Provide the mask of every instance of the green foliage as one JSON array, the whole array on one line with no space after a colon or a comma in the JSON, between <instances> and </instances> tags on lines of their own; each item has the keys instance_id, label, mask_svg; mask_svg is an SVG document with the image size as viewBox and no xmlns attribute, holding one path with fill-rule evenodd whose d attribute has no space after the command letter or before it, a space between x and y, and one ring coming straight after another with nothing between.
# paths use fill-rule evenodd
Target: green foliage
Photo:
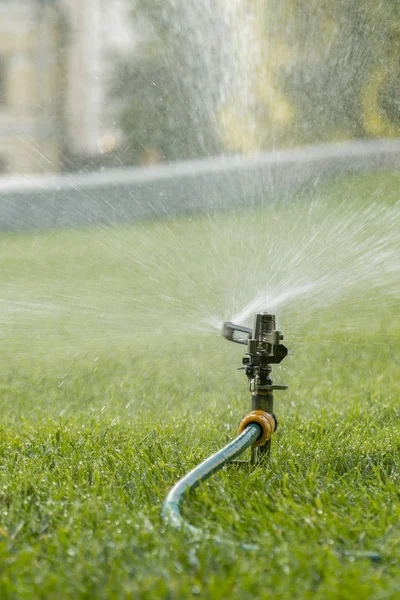
<instances>
[{"instance_id":1,"label":"green foliage","mask_svg":"<svg viewBox=\"0 0 400 600\"><path fill-rule=\"evenodd\" d=\"M127 61L123 59L117 71L119 84L114 85L120 101L119 123L127 138L129 150L126 154L133 163L141 162L147 149L157 150L160 156L169 160L214 154L222 150L253 151L277 145L366 137L394 137L400 135L400 9L397 0L357 2L338 0L306 3L301 0L245 0L230 7L191 0L184 2L153 0L139 0L134 11L133 28L144 23L151 24L152 32L148 41Z\"/></svg>"},{"instance_id":2,"label":"green foliage","mask_svg":"<svg viewBox=\"0 0 400 600\"><path fill-rule=\"evenodd\" d=\"M353 3L340 0L305 3L300 0L266 1L248 0L249 9L257 18L258 27L254 27L254 35L248 46L254 48L247 54L248 76L251 80L255 101L252 107L244 97L238 102L237 97L223 109L231 128L225 137L227 145L240 150L267 148L275 144L289 144L374 136L381 137L394 137L400 135L400 108L397 91L400 81L400 16L398 3L392 1ZM236 18L238 30L244 15L238 13Z\"/></svg>"},{"instance_id":3,"label":"green foliage","mask_svg":"<svg viewBox=\"0 0 400 600\"><path fill-rule=\"evenodd\" d=\"M296 107L296 122L294 126L300 139L308 141L328 139L336 135L344 137L361 137L371 135L400 135L400 108L395 90L400 83L400 15L398 3L388 0L378 3L374 2L352 3L341 0L308 4L295 0L280 3L280 17L274 27L277 35L281 32L286 42L293 50L293 60L279 76L282 86L289 98L293 99ZM277 9L276 1L273 10Z\"/></svg>"}]
</instances>

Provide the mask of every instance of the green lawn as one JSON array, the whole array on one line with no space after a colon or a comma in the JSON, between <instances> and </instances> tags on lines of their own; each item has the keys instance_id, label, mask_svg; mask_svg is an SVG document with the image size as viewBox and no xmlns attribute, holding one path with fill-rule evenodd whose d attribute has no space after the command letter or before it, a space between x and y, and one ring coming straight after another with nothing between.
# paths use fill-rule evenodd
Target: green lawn
<instances>
[{"instance_id":1,"label":"green lawn","mask_svg":"<svg viewBox=\"0 0 400 600\"><path fill-rule=\"evenodd\" d=\"M188 598L377 599L400 598L400 312L398 308L400 293L399 173L352 176L325 186L298 201L216 215L89 230L2 235L0 239L0 402L0 598ZM239 370L243 348L220 338L210 324L235 315L267 284L271 303L276 302L291 357L273 372L275 382L289 384L289 391L275 394L275 409L280 425L274 440L271 463L248 474L227 469L210 479L184 504L184 517L204 531L204 539L196 542L165 527L160 517L161 504L171 486L192 467L233 438L237 425L250 406L244 373ZM381 563L345 558L343 551L372 550L382 553ZM243 542L259 545L260 551L243 550ZM214 541L219 535L233 543L224 545Z\"/></svg>"}]
</instances>

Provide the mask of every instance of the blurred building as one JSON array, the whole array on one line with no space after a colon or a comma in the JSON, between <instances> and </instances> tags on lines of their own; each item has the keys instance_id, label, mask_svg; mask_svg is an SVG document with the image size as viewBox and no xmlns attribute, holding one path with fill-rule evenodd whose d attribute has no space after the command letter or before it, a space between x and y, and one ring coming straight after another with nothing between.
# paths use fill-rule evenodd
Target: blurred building
<instances>
[{"instance_id":1,"label":"blurred building","mask_svg":"<svg viewBox=\"0 0 400 600\"><path fill-rule=\"evenodd\" d=\"M12 174L55 171L65 169L95 166L96 160L110 150L118 137L109 100L109 77L112 72L112 59L115 52L130 51L133 45L131 23L129 12L134 4L133 0L0 0L0 174Z\"/></svg>"},{"instance_id":2,"label":"blurred building","mask_svg":"<svg viewBox=\"0 0 400 600\"><path fill-rule=\"evenodd\" d=\"M59 169L64 127L62 85L64 75L62 47L63 28L61 15L56 0L0 0L0 172L9 174L42 171L53 171Z\"/></svg>"},{"instance_id":3,"label":"blurred building","mask_svg":"<svg viewBox=\"0 0 400 600\"><path fill-rule=\"evenodd\" d=\"M134 45L131 20L129 14L134 4L133 0L60 0L66 9L67 18L69 25L69 41L66 98L67 141L71 157L71 166L88 164L101 154L113 148L113 140L117 141L118 133L115 124L113 107L110 100L110 77L113 73L113 57L115 53L129 52Z\"/></svg>"}]
</instances>

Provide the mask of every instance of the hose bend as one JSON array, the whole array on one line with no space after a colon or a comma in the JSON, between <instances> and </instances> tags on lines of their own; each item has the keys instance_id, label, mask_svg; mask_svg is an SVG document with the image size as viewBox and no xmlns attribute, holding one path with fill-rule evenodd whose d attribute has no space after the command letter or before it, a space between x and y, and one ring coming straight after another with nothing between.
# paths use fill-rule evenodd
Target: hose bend
<instances>
[{"instance_id":1,"label":"hose bend","mask_svg":"<svg viewBox=\"0 0 400 600\"><path fill-rule=\"evenodd\" d=\"M180 510L185 495L193 490L202 482L240 455L258 439L262 434L262 428L258 423L252 422L246 426L244 430L231 442L223 448L205 460L176 483L169 493L163 504L162 513L163 518L167 524L177 529L181 529L185 528L193 533L198 533L197 529L183 519Z\"/></svg>"},{"instance_id":2,"label":"hose bend","mask_svg":"<svg viewBox=\"0 0 400 600\"><path fill-rule=\"evenodd\" d=\"M223 448L205 460L176 483L169 493L162 506L162 515L165 522L170 526L178 530L184 530L191 533L194 537L199 538L203 537L203 532L186 521L181 514L180 509L186 494L192 491L203 481L222 468L241 454L263 436L263 428L261 424L253 421L244 426L243 431L231 442ZM381 560L381 555L373 551L354 551L338 550L338 554L353 560L360 559L366 559L375 562ZM243 543L242 547L247 550L259 550L259 547ZM228 543L230 542L216 537L217 542Z\"/></svg>"}]
</instances>

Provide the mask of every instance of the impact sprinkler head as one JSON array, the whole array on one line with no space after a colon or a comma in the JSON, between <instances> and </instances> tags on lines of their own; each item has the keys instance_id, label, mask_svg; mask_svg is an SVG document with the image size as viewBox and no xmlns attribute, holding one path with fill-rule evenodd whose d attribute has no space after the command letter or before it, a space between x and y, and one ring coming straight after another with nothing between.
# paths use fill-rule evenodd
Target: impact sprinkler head
<instances>
[{"instance_id":1,"label":"impact sprinkler head","mask_svg":"<svg viewBox=\"0 0 400 600\"><path fill-rule=\"evenodd\" d=\"M268 313L259 313L255 315L253 329L250 329L242 326L236 325L229 321L224 323L222 329L222 335L227 339L234 342L247 345L247 351L245 356L242 360L242 367L245 371L251 385L255 390L268 389L286 389L286 386L272 386L269 377L271 370L271 365L280 363L287 355L288 351L286 347L281 343L283 336L280 331L275 328L276 321L275 315Z\"/></svg>"},{"instance_id":2,"label":"impact sprinkler head","mask_svg":"<svg viewBox=\"0 0 400 600\"><path fill-rule=\"evenodd\" d=\"M255 315L253 329L238 325L228 321L224 322L221 333L227 340L246 345L248 346L248 354L258 353L263 356L268 358L268 364L276 364L281 362L286 356L288 352L286 347L280 343L283 339L281 332L275 329L275 315L268 313L260 313Z\"/></svg>"}]
</instances>

